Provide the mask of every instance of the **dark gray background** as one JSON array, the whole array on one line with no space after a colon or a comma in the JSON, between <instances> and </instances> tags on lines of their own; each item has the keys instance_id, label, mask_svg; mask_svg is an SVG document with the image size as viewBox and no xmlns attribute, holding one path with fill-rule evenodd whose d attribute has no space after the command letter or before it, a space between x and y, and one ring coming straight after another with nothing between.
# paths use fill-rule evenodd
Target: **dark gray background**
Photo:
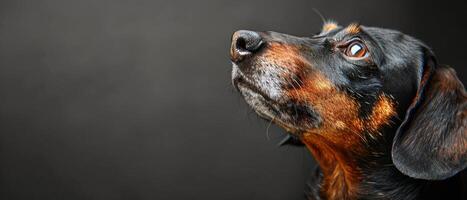
<instances>
[{"instance_id":1,"label":"dark gray background","mask_svg":"<svg viewBox=\"0 0 467 200\"><path fill-rule=\"evenodd\" d=\"M0 0L0 199L260 199L302 199L304 186L311 160L306 150L292 147L279 148L275 146L283 132L273 125L269 129L269 141L267 135L268 123L257 118L230 85L230 63L228 55L231 35L237 29L272 30L302 36L309 36L319 31L322 21L311 9L316 8L326 16L342 23L358 22L367 25L397 29L420 38L431 46L437 54L440 62L454 66L464 83L467 77L465 65L467 43L465 38L467 14L463 5L449 1L439 1L435 4L403 0L350 2L346 1L256 1L230 0L226 1L122 0L28 0Z\"/></svg>"}]
</instances>

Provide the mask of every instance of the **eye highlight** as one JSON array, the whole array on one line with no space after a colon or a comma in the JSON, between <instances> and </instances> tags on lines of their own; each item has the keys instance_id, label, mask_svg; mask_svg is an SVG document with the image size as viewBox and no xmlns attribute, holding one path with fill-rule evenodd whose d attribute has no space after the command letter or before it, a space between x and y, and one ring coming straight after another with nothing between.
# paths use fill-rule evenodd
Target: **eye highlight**
<instances>
[{"instance_id":1,"label":"eye highlight","mask_svg":"<svg viewBox=\"0 0 467 200\"><path fill-rule=\"evenodd\" d=\"M367 56L368 50L366 46L360 41L354 41L348 45L344 53L345 53L346 56L353 58L362 58Z\"/></svg>"}]
</instances>

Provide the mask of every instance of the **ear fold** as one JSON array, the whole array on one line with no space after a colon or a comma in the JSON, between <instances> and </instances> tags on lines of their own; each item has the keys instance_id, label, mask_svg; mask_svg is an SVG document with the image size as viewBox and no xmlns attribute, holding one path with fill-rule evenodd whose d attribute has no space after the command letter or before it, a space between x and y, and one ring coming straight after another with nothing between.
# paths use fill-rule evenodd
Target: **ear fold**
<instances>
[{"instance_id":1,"label":"ear fold","mask_svg":"<svg viewBox=\"0 0 467 200\"><path fill-rule=\"evenodd\" d=\"M467 167L467 132L466 128L467 124L467 95L463 85L458 79L453 69L448 67L441 66L437 66L433 56L430 53L425 59L423 72L417 93L408 109L404 120L397 131L393 142L392 153L393 164L403 173L414 178L433 180L439 180L449 178Z\"/></svg>"}]
</instances>

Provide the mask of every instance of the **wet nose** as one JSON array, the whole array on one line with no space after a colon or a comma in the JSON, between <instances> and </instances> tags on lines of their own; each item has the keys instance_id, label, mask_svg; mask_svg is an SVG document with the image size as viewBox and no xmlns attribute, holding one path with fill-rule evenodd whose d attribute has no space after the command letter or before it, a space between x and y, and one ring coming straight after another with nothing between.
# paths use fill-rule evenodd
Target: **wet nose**
<instances>
[{"instance_id":1,"label":"wet nose","mask_svg":"<svg viewBox=\"0 0 467 200\"><path fill-rule=\"evenodd\" d=\"M230 48L231 59L232 61L237 63L241 61L246 57L260 50L264 42L263 41L262 37L257 32L245 30L241 30L235 32L232 37L231 50Z\"/></svg>"}]
</instances>

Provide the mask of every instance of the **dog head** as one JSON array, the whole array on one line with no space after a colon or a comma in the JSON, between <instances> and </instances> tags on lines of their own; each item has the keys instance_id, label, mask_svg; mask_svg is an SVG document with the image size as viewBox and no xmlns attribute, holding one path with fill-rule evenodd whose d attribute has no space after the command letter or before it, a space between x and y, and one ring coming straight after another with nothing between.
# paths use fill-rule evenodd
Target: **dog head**
<instances>
[{"instance_id":1,"label":"dog head","mask_svg":"<svg viewBox=\"0 0 467 200\"><path fill-rule=\"evenodd\" d=\"M432 51L421 42L402 33L392 30L361 26L357 24L341 27L334 23L326 23L320 33L311 37L298 37L272 32L237 31L233 34L230 52L233 64L232 77L233 83L248 103L260 116L277 124L302 140L305 144L316 143L316 138L327 141L339 148L355 151L365 151L364 143L368 138L377 140L384 134L390 134L393 139L392 158L395 165L401 172L412 177L426 179L442 179L450 177L467 166L466 100L465 89L451 68L438 65ZM382 127L394 127L392 133L382 132Z\"/></svg>"}]
</instances>

